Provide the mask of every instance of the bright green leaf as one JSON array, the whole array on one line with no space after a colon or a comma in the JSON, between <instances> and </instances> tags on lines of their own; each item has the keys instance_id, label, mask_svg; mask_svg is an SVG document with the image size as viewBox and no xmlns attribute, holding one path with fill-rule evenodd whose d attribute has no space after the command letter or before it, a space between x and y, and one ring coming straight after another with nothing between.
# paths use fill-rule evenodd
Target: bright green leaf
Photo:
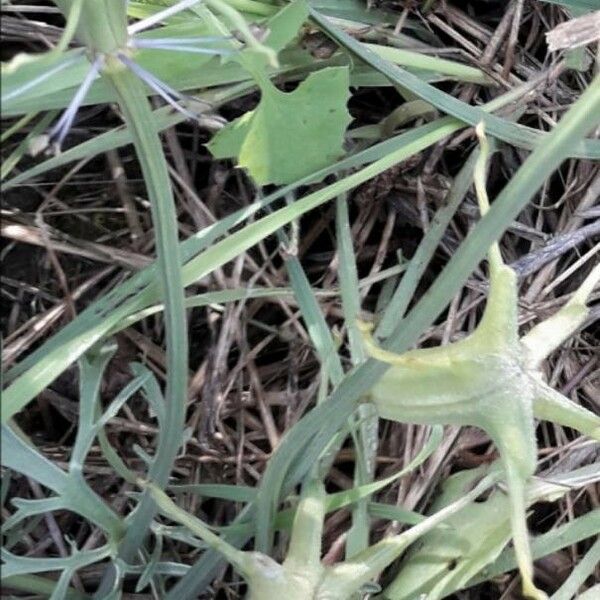
<instances>
[{"instance_id":1,"label":"bright green leaf","mask_svg":"<svg viewBox=\"0 0 600 600\"><path fill-rule=\"evenodd\" d=\"M297 0L287 5L270 19L267 24L267 28L269 33L264 43L276 51L283 50L296 36L300 28L308 17L308 6L305 0Z\"/></svg>"},{"instance_id":2,"label":"bright green leaf","mask_svg":"<svg viewBox=\"0 0 600 600\"><path fill-rule=\"evenodd\" d=\"M348 98L349 75L347 67L332 67L313 73L292 92L286 93L274 87L265 87L259 104L255 110L234 121L217 134L209 144L209 148L216 158L230 158L237 157L239 166L247 168L256 182L262 185L269 183L284 184L293 181L330 164L343 154L342 144L345 130L351 118L346 108Z\"/></svg>"}]
</instances>

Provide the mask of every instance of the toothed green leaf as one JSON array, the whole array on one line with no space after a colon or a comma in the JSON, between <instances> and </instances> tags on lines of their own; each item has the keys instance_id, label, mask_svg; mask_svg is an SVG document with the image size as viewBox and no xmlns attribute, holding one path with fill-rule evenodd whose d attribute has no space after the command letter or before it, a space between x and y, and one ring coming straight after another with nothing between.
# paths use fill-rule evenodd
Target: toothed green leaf
<instances>
[{"instance_id":1,"label":"toothed green leaf","mask_svg":"<svg viewBox=\"0 0 600 600\"><path fill-rule=\"evenodd\" d=\"M247 113L221 130L208 145L215 158L237 158L239 166L247 168L254 180L262 186L269 183L282 184L289 183L329 165L343 154L342 144L345 131L351 119L346 107L349 94L349 75L347 67L332 67L313 73L292 92L285 93L272 86L264 86L260 103L254 111Z\"/></svg>"}]
</instances>

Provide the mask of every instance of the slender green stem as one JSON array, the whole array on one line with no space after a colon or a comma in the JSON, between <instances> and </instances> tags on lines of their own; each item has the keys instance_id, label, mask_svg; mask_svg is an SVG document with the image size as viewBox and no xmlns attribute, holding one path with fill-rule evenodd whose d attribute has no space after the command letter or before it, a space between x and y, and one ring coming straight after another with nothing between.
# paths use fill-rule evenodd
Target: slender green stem
<instances>
[{"instance_id":1,"label":"slender green stem","mask_svg":"<svg viewBox=\"0 0 600 600\"><path fill-rule=\"evenodd\" d=\"M567 427L571 427L600 442L600 416L571 401L561 393L555 390L545 383L538 381L536 388L536 394L533 403L533 409L535 417L539 419L555 422Z\"/></svg>"},{"instance_id":2,"label":"slender green stem","mask_svg":"<svg viewBox=\"0 0 600 600\"><path fill-rule=\"evenodd\" d=\"M485 133L485 126L482 120L475 129L479 140L480 150L479 156L476 162L474 173L474 183L481 216L484 216L489 210L490 206L486 183L490 150L490 146ZM494 242L491 246L488 252L488 259L490 271L497 272L503 265L503 263L498 242Z\"/></svg>"},{"instance_id":3,"label":"slender green stem","mask_svg":"<svg viewBox=\"0 0 600 600\"><path fill-rule=\"evenodd\" d=\"M339 249L339 278L342 302L352 361L354 365L362 363L366 358L359 330L356 323L360 310L360 300L356 262L353 246L347 198L347 194L343 194L336 199L336 236ZM358 425L355 438L357 443L357 459L354 474L354 481L357 486L369 483L372 479L375 467L375 460L378 442L378 419L371 406L363 405L358 408ZM346 556L349 557L367 548L369 539L369 516L367 510L368 498L364 498L355 505L352 512L352 526L346 539Z\"/></svg>"},{"instance_id":4,"label":"slender green stem","mask_svg":"<svg viewBox=\"0 0 600 600\"><path fill-rule=\"evenodd\" d=\"M529 541L529 535L527 527L526 515L525 483L522 475L512 462L505 461L505 470L509 491L508 495L510 500L512 532L512 541L522 581L522 589L524 596L537 600L543 600L548 597L542 591L537 589L533 581L533 563Z\"/></svg>"},{"instance_id":5,"label":"slender green stem","mask_svg":"<svg viewBox=\"0 0 600 600\"><path fill-rule=\"evenodd\" d=\"M295 516L285 565L290 572L318 572L321 565L320 556L324 517L326 513L326 498L324 486L321 481L313 480L305 484L302 497Z\"/></svg>"},{"instance_id":6,"label":"slender green stem","mask_svg":"<svg viewBox=\"0 0 600 600\"><path fill-rule=\"evenodd\" d=\"M77 26L76 33L78 40L84 44L90 51L97 52L110 53L125 47L127 39L127 3L123 0L83 0L80 16L75 12L77 19ZM72 9L77 10L78 0L53 0L69 21Z\"/></svg>"},{"instance_id":7,"label":"slender green stem","mask_svg":"<svg viewBox=\"0 0 600 600\"><path fill-rule=\"evenodd\" d=\"M246 553L234 547L219 536L212 532L204 522L182 509L169 498L165 492L153 483L138 480L138 485L146 490L155 502L160 512L174 521L183 525L195 535L201 538L208 545L222 554L241 574L248 575L248 561L246 557Z\"/></svg>"},{"instance_id":8,"label":"slender green stem","mask_svg":"<svg viewBox=\"0 0 600 600\"><path fill-rule=\"evenodd\" d=\"M57 585L55 581L40 576L29 574L24 575L15 575L8 577L2 579L3 588L8 589L12 589L37 594L42 594L49 597L53 592ZM66 600L87 600L87 596L73 588L69 588L65 596Z\"/></svg>"},{"instance_id":9,"label":"slender green stem","mask_svg":"<svg viewBox=\"0 0 600 600\"><path fill-rule=\"evenodd\" d=\"M81 17L84 0L73 0L67 19L66 25L62 35L57 45L54 50L55 54L60 54L68 49L69 45L76 33L80 18Z\"/></svg>"},{"instance_id":10,"label":"slender green stem","mask_svg":"<svg viewBox=\"0 0 600 600\"><path fill-rule=\"evenodd\" d=\"M142 83L126 69L112 67L106 74L116 93L128 127L131 132L150 200L156 240L157 272L164 293L167 363L166 374L166 408L165 423L159 439L156 457L149 474L155 484L161 487L165 486L181 443L187 397L187 379L188 345L184 294L177 228L177 216L166 162L158 135L152 125L152 113ZM143 541L149 525L156 512L156 505L149 495L145 494L135 512L119 550L119 558L130 561Z\"/></svg>"},{"instance_id":11,"label":"slender green stem","mask_svg":"<svg viewBox=\"0 0 600 600\"><path fill-rule=\"evenodd\" d=\"M232 6L222 0L205 0L207 5L213 10L224 16L230 23L233 27L237 28L240 35L248 46L254 50L264 55L270 65L274 67L278 67L277 53L271 48L263 44L255 37L247 23L240 13Z\"/></svg>"}]
</instances>

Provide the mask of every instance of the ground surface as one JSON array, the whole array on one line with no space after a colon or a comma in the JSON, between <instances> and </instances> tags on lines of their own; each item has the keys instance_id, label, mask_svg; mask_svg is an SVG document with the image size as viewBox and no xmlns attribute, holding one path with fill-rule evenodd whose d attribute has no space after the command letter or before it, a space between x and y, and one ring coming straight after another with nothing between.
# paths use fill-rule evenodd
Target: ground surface
<instances>
[{"instance_id":1,"label":"ground surface","mask_svg":"<svg viewBox=\"0 0 600 600\"><path fill-rule=\"evenodd\" d=\"M122 281L125 273L148 263L153 255L153 232L143 186L132 150L124 148L57 170L7 192L4 197L5 223L24 226L2 240L3 357L5 368L19 361L94 299ZM319 365L292 298L249 300L190 311L190 440L173 473L182 483L199 481L256 485L271 451L286 430L308 410L317 390ZM561 8L532 0L480 2L439 2L426 16L410 8L418 3L389 2L400 22L407 17L438 39L447 55L495 74L501 85L494 89L474 84L445 82L440 85L455 96L477 104L520 82L545 75L522 109L521 123L547 130L581 91L590 72L568 71L556 54L548 54L544 34L566 18ZM504 236L501 248L506 261L517 266L521 276L521 318L524 330L562 305L597 259L600 168L590 161L572 160L565 163ZM471 129L446 140L355 190L350 197L352 229L365 315L377 310L377 300L384 286L377 275L397 264L398 256L410 258L475 141ZM253 200L256 191L249 179L229 162L213 160L204 146L212 132L185 123L163 136L172 171L182 238ZM389 488L379 499L424 511L445 475L495 458L486 436L476 429L447 429L444 442L422 469ZM74 367L60 377L19 416L19 422L46 455L61 466L68 460L77 412L77 374ZM593 410L600 410L599 328L591 323L549 360L546 373L555 388ZM338 269L333 205L326 205L302 220L298 255L313 285L327 291L336 287ZM272 238L191 288L196 292L254 285L288 286L287 276L278 243ZM141 359L162 379L165 367L162 320L152 317L117 335L118 353L107 373L103 394L107 399L129 379L126 363ZM474 328L485 298L484 271L475 272L439 322L420 342L431 345L456 339ZM41 50L58 38L60 23L52 14L11 12L3 15L4 59L18 50ZM60 554L66 534L83 546L93 533L72 514L56 514L41 521L19 545L34 556ZM423 445L424 427L382 423L376 475L381 478L398 470ZM132 470L140 467L132 445L152 449L154 431L145 411L132 404L109 424L109 439ZM542 464L573 468L597 459L597 447L569 444L573 434L556 426L540 424L538 434ZM590 486L558 503L536 507L529 522L533 532L542 532L600 504L598 490ZM398 106L401 97L390 87L356 89L349 105L354 129L378 122ZM422 284L422 289L436 277L478 216L471 193L447 231ZM127 502L126 489L97 450L93 450L85 473L97 491L115 505ZM581 544L538 561L538 579L548 591L557 589L587 545ZM80 142L120 123L113 106L82 109L69 142ZM492 197L514 173L526 154L503 145L492 160L489 184ZM199 507L192 496L183 505L214 524L228 523L237 511L234 503L207 500ZM341 554L341 539L349 524L349 511L340 511L327 520L324 549L331 561ZM353 450L342 449L329 476L328 490L346 489L352 485ZM513 577L464 591L461 598L519 597ZM319 303L332 329L340 326L341 309L338 297L323 297ZM230 120L253 106L257 98L253 93L220 108L220 114ZM227 571L216 585L214 597L236 597L236 579ZM14 495L34 498L42 492L30 480L16 478ZM95 587L98 568L82 570L78 584ZM4 145L3 154L8 157L19 142L19 135ZM388 522L380 522L371 531L375 539L387 530ZM22 170L37 160L26 155L16 168ZM544 247L554 252L550 261Z\"/></svg>"}]
</instances>

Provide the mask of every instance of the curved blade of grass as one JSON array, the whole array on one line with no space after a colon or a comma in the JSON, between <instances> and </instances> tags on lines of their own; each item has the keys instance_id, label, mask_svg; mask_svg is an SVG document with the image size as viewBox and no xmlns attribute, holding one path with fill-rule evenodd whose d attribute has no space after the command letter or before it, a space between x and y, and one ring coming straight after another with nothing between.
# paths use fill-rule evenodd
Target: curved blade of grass
<instances>
[{"instance_id":1,"label":"curved blade of grass","mask_svg":"<svg viewBox=\"0 0 600 600\"><path fill-rule=\"evenodd\" d=\"M50 596L56 588L56 581L35 575L30 574L26 575L15 575L1 578L4 587L34 594L38 594L46 596ZM72 588L68 588L65 596L66 600L87 600L88 596Z\"/></svg>"},{"instance_id":2,"label":"curved blade of grass","mask_svg":"<svg viewBox=\"0 0 600 600\"><path fill-rule=\"evenodd\" d=\"M312 19L329 35L337 42L397 85L408 90L445 113L453 116L473 126L483 121L487 133L501 140L523 148L533 149L549 142L548 135L534 129L522 126L489 114L477 107L473 107L426 83L413 74L381 58L362 44L331 23L328 19L312 8L310 14ZM585 140L582 135L569 149L569 154L575 157L600 159L600 140Z\"/></svg>"},{"instance_id":3,"label":"curved blade of grass","mask_svg":"<svg viewBox=\"0 0 600 600\"><path fill-rule=\"evenodd\" d=\"M288 253L284 261L295 297L310 338L314 346L322 368L327 374L333 386L337 385L343 376L343 368L330 330L322 313L318 302L300 261L294 254ZM280 230L278 234L280 242L293 252L290 246L290 239Z\"/></svg>"},{"instance_id":4,"label":"curved blade of grass","mask_svg":"<svg viewBox=\"0 0 600 600\"><path fill-rule=\"evenodd\" d=\"M33 112L25 115L14 123L6 128L0 135L0 143L5 143L9 139L16 133L20 131L29 123L38 116L38 112Z\"/></svg>"},{"instance_id":5,"label":"curved blade of grass","mask_svg":"<svg viewBox=\"0 0 600 600\"><path fill-rule=\"evenodd\" d=\"M294 295L294 291L290 288L240 288L238 289L230 289L213 292L209 292L187 297L185 302L186 308L195 308L207 306L213 304L222 304L226 303L259 298L288 298ZM151 306L143 310L130 315L117 324L107 335L112 335L151 315L161 312L163 309L163 304ZM330 296L335 295L335 291L331 292L315 292L314 293Z\"/></svg>"},{"instance_id":6,"label":"curved blade of grass","mask_svg":"<svg viewBox=\"0 0 600 600\"><path fill-rule=\"evenodd\" d=\"M551 596L551 600L569 600L574 597L577 597L577 592L584 583L594 572L600 562L600 537L592 546L585 555L575 566L567 579L556 593Z\"/></svg>"},{"instance_id":7,"label":"curved blade of grass","mask_svg":"<svg viewBox=\"0 0 600 600\"><path fill-rule=\"evenodd\" d=\"M216 498L245 503L251 502L256 497L256 491L254 487L240 485L220 484L177 484L168 486L168 489L175 494L182 493L189 493L204 497Z\"/></svg>"},{"instance_id":8,"label":"curved blade of grass","mask_svg":"<svg viewBox=\"0 0 600 600\"><path fill-rule=\"evenodd\" d=\"M2 417L3 423L17 412L95 342L104 336L129 315L159 300L159 289L152 276L153 268L149 268L133 278L100 302L83 312L79 318L60 332L46 345L26 359L26 365L31 367L26 373L20 363L16 372L20 374L3 394L2 403ZM190 256L182 271L184 285L189 285L235 257L291 221L338 195L366 181L397 163L433 144L455 130L456 125L451 119L431 127L425 126L417 132L411 132L401 139L396 139L397 149L363 169L257 221L217 243L195 256ZM289 188L285 189L266 199L242 210L221 222L219 228L201 232L201 245L189 239L189 251L195 246L201 246L219 230L221 235L229 228L271 202ZM371 148L362 158L374 156ZM184 258L192 254L184 251Z\"/></svg>"},{"instance_id":9,"label":"curved blade of grass","mask_svg":"<svg viewBox=\"0 0 600 600\"><path fill-rule=\"evenodd\" d=\"M103 74L112 87L118 99L128 128L132 135L134 144L150 200L157 258L156 269L159 280L157 287L164 299L166 351L166 401L165 412L154 460L149 473L159 487L165 486L182 442L187 398L188 351L188 338L176 209L167 164L158 135L152 125L152 113L143 85L132 72L115 63ZM156 512L156 506L149 494L145 493L128 523L127 530L119 545L118 557L129 563L147 535L149 525ZM113 586L109 576L103 580L105 593Z\"/></svg>"},{"instance_id":10,"label":"curved blade of grass","mask_svg":"<svg viewBox=\"0 0 600 600\"><path fill-rule=\"evenodd\" d=\"M415 525L423 521L425 517L417 512L405 509L399 506L376 502L368 502L368 511L370 516L379 519L384 519L410 525Z\"/></svg>"},{"instance_id":11,"label":"curved blade of grass","mask_svg":"<svg viewBox=\"0 0 600 600\"><path fill-rule=\"evenodd\" d=\"M391 298L377 327L376 335L385 339L391 332L398 320L404 316L407 309L422 276L433 257L447 227L471 185L476 161L480 151L476 149L471 154L455 178L448 194L446 205L438 210L432 220L431 225L417 249Z\"/></svg>"},{"instance_id":12,"label":"curved blade of grass","mask_svg":"<svg viewBox=\"0 0 600 600\"><path fill-rule=\"evenodd\" d=\"M356 325L360 310L360 300L358 278L346 195L336 198L336 237L338 248L338 274L345 325L347 330L352 364L357 365L366 359L360 333ZM369 483L374 475L375 459L378 443L378 417L369 406L360 406L358 413L359 424L354 435L357 457L354 472L354 485L359 486ZM365 549L368 545L370 529L369 515L367 511L369 498L367 497L355 504L352 513L352 525L347 535L346 546L346 556L349 557Z\"/></svg>"},{"instance_id":13,"label":"curved blade of grass","mask_svg":"<svg viewBox=\"0 0 600 600\"><path fill-rule=\"evenodd\" d=\"M531 548L533 558L537 559L561 550L591 537L596 536L600 533L600 509L594 509L588 513L532 539ZM503 551L496 561L487 567L485 573L480 574L469 582L468 586L472 586L512 570L518 566L513 548L509 548Z\"/></svg>"},{"instance_id":14,"label":"curved blade of grass","mask_svg":"<svg viewBox=\"0 0 600 600\"><path fill-rule=\"evenodd\" d=\"M397 65L409 67L451 76L460 81L472 82L482 84L489 84L493 81L481 70L458 62L404 49L377 44L367 43L363 43L362 45L383 59Z\"/></svg>"}]
</instances>

